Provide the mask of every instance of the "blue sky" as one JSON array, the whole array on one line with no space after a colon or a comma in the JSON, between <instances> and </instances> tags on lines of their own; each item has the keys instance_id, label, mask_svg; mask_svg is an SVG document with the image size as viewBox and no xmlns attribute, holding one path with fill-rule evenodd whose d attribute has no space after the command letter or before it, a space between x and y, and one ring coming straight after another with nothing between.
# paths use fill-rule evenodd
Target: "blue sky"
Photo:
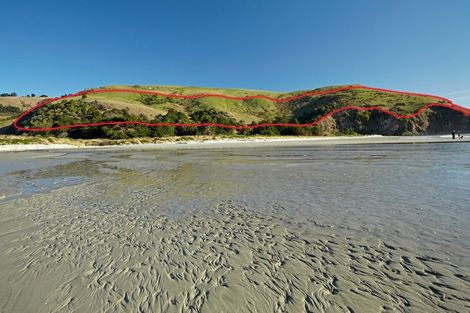
<instances>
[{"instance_id":1,"label":"blue sky","mask_svg":"<svg viewBox=\"0 0 470 313\"><path fill-rule=\"evenodd\" d=\"M146 84L226 87L286 91L315 88L328 85L358 83L385 88L430 93L450 97L460 104L470 106L470 0L386 0L324 1L302 0L172 1L97 1L47 1L1 0L0 5L1 14L0 25L0 92L62 94L110 84Z\"/></svg>"}]
</instances>

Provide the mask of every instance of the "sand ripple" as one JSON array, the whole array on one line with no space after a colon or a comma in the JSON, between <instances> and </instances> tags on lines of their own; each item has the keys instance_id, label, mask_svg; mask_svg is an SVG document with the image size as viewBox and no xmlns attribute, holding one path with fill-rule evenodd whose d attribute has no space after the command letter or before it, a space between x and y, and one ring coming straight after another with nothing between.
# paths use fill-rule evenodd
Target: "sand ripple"
<instances>
[{"instance_id":1,"label":"sand ripple","mask_svg":"<svg viewBox=\"0 0 470 313\"><path fill-rule=\"evenodd\" d=\"M266 208L265 212L255 211L241 204L227 201L206 212L193 212L184 216L170 217L159 213L156 198L154 207L135 209L135 201L119 205L109 199L96 200L102 192L93 184L79 188L67 187L50 195L38 195L28 199L20 199L0 206L0 312L442 312L464 312L470 310L470 268L373 238L337 235L332 228L319 222L311 223L284 218L283 207Z\"/></svg>"}]
</instances>

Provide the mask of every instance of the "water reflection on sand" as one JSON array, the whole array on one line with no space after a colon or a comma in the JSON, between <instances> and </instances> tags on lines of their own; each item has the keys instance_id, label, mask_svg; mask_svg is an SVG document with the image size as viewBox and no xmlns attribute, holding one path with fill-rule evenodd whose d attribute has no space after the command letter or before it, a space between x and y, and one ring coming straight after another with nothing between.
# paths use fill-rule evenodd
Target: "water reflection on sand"
<instances>
[{"instance_id":1,"label":"water reflection on sand","mask_svg":"<svg viewBox=\"0 0 470 313\"><path fill-rule=\"evenodd\" d=\"M316 311L376 312L383 311L466 311L470 300L465 291L470 288L470 210L468 206L470 190L470 144L411 144L319 146L197 149L185 150L79 151L54 154L16 153L14 158L2 159L0 185L4 198L0 200L1 249L0 266L0 306L9 312L48 311L227 311L231 312Z\"/></svg>"}]
</instances>

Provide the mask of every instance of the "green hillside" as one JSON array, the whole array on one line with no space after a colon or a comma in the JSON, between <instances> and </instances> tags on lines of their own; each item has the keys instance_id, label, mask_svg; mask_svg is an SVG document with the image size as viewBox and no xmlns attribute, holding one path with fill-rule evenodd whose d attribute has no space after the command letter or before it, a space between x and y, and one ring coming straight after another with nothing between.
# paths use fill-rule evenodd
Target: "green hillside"
<instances>
[{"instance_id":1,"label":"green hillside","mask_svg":"<svg viewBox=\"0 0 470 313\"><path fill-rule=\"evenodd\" d=\"M95 95L88 95L89 100L96 100L101 103L116 107L117 102L131 108L131 112L139 114L148 112L149 116L166 112L171 108L189 114L194 111L206 108L210 108L220 111L226 112L239 121L244 121L245 123L258 122L262 120L272 120L279 117L295 118L303 122L308 122L317 117L319 112L323 113L329 109L350 105L361 106L382 106L400 114L407 114L416 112L423 105L437 101L432 97L413 96L367 90L353 89L333 94L307 97L287 103L277 103L263 99L252 99L244 101L216 98L201 98L193 100L179 99L156 96L145 96L136 94L110 93ZM172 94L185 95L190 95L208 93L215 93L232 96L242 97L246 96L263 95L281 99L286 98L309 91L322 91L346 86L332 86L311 90L306 90L284 93L271 92L254 90L190 87L152 86L117 86L102 87L110 89L130 89L156 91ZM156 111L142 111L142 103L147 108L151 108Z\"/></svg>"},{"instance_id":2,"label":"green hillside","mask_svg":"<svg viewBox=\"0 0 470 313\"><path fill-rule=\"evenodd\" d=\"M87 95L49 104L33 112L21 120L21 127L47 127L107 121L139 121L157 123L220 123L230 125L246 125L269 122L292 123L310 123L332 110L346 106L379 106L400 114L411 114L426 104L446 101L425 96L409 95L364 89L350 89L330 94L309 96L283 103L262 99L236 100L212 97L205 97L193 99L185 99L153 95L113 92ZM314 135L341 133L372 133L395 134L427 132L414 125L424 123L418 118L409 121L399 120L388 122L391 117L379 112L342 112L329 121L313 127L300 128L284 127L277 128L267 127L239 133ZM140 136L158 136L233 133L233 130L219 129L212 127L188 127L184 128L164 127L128 126L107 126L66 130L52 133L59 136L125 138ZM102 89L130 89L152 91L178 95L217 94L240 97L263 95L278 99L288 98L306 92L306 90L285 93L254 90L190 87L162 86L106 86ZM347 86L330 86L309 91L324 91Z\"/></svg>"},{"instance_id":3,"label":"green hillside","mask_svg":"<svg viewBox=\"0 0 470 313\"><path fill-rule=\"evenodd\" d=\"M14 96L16 97L10 96L0 96L0 129L4 128L11 124L14 119L22 112L30 108L35 105L40 101L45 99L45 97L30 97Z\"/></svg>"}]
</instances>

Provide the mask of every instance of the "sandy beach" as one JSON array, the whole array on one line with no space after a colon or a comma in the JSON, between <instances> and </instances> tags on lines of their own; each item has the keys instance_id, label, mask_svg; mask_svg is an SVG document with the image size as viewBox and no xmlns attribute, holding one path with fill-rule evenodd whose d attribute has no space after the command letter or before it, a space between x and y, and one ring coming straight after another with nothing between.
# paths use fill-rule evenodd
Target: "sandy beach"
<instances>
[{"instance_id":1,"label":"sandy beach","mask_svg":"<svg viewBox=\"0 0 470 313\"><path fill-rule=\"evenodd\" d=\"M466 142L470 141L470 136L464 136L464 139L458 139L454 140L449 136L390 136L372 135L370 136L340 136L336 137L332 136L324 137L266 137L258 138L254 137L240 138L218 138L214 139L197 137L182 141L177 138L155 143L127 143L108 145L99 145L96 143L84 141L80 141L69 143L27 144L10 144L0 145L0 152L19 151L54 150L73 149L159 149L186 148L205 148L229 146L234 147L251 147L272 145L283 146L291 146L309 144L315 145L362 144L403 143L431 143L454 142Z\"/></svg>"},{"instance_id":2,"label":"sandy beach","mask_svg":"<svg viewBox=\"0 0 470 313\"><path fill-rule=\"evenodd\" d=\"M249 143L238 143L245 148L231 149L233 143L198 143L174 146L192 146L209 145L218 149L166 150L162 149L126 150L127 146L112 150L28 151L2 155L2 183L13 190L0 203L0 312L444 312L464 312L469 310L470 266L468 219L468 173L467 144L379 145L374 144L411 139L373 137L363 138L294 141L277 141L275 146L251 148ZM314 142L364 143L375 142L371 145L309 145ZM13 170L23 162L32 168ZM444 168L449 155L453 156L453 163Z\"/></svg>"},{"instance_id":3,"label":"sandy beach","mask_svg":"<svg viewBox=\"0 0 470 313\"><path fill-rule=\"evenodd\" d=\"M1 1L0 83L0 313L470 313L470 0L450 1L307 1Z\"/></svg>"},{"instance_id":4,"label":"sandy beach","mask_svg":"<svg viewBox=\"0 0 470 313\"><path fill-rule=\"evenodd\" d=\"M209 215L193 215L175 221L162 216L116 212L101 208L83 211L63 206L65 189L54 200L38 208L44 213L25 211L9 214L10 224L2 230L2 251L7 251L8 259L2 258L1 266L9 269L1 273L2 307L5 312L35 312L39 305L41 312L138 312L302 312L376 312L383 311L438 312L445 309L454 312L461 312L468 307L469 299L466 293L470 284L470 275L446 260L427 256L377 240L337 237L326 225L297 221L287 223L278 219L277 210L261 215L229 203L222 204ZM32 220L28 223L12 223L11 220L22 220L24 213ZM308 226L308 232L299 233L296 228ZM3 225L6 219L4 208L1 216ZM93 190L81 190L89 194Z\"/></svg>"}]
</instances>

